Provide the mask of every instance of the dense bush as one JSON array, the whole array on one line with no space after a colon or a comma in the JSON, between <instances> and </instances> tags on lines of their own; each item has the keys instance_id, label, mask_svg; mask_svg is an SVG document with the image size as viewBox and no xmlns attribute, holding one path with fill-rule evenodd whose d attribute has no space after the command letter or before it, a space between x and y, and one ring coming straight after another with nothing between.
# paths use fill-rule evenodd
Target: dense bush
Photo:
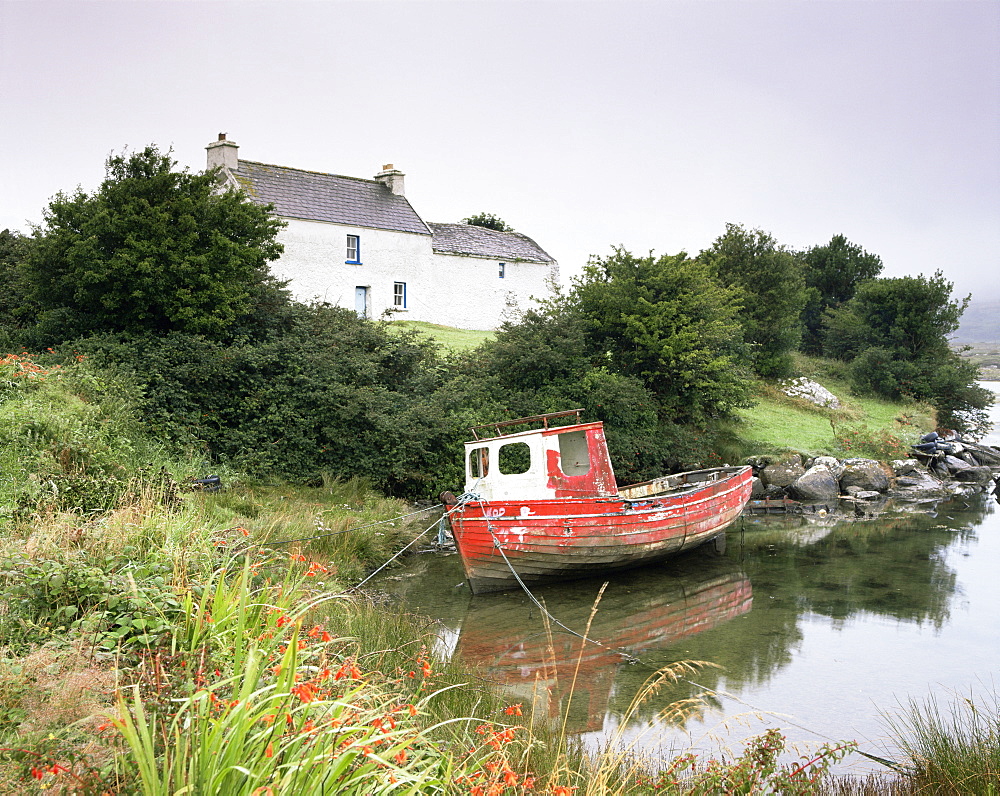
<instances>
[{"instance_id":1,"label":"dense bush","mask_svg":"<svg viewBox=\"0 0 1000 796\"><path fill-rule=\"evenodd\" d=\"M826 341L828 354L849 362L852 385L857 392L895 399L906 397L931 403L938 412L939 424L965 431L977 430L985 421L985 410L993 396L975 383L978 374L975 364L962 358L949 347L949 335L957 330L960 318L970 298L952 299L952 286L938 271L933 277L915 276L873 279L861 283L852 299L828 315Z\"/></svg>"},{"instance_id":2,"label":"dense bush","mask_svg":"<svg viewBox=\"0 0 1000 796\"><path fill-rule=\"evenodd\" d=\"M71 343L103 367L137 383L144 394L142 410L152 431L179 444L203 446L207 454L258 475L271 474L305 481L318 479L324 474L343 477L361 476L390 494L427 495L454 485L461 456L454 439L456 431L435 393L442 383L444 368L431 341L414 333L396 333L385 324L361 320L350 310L326 306L298 307L287 329L261 340L245 340L228 344L178 332L160 336L101 335Z\"/></svg>"}]
</instances>

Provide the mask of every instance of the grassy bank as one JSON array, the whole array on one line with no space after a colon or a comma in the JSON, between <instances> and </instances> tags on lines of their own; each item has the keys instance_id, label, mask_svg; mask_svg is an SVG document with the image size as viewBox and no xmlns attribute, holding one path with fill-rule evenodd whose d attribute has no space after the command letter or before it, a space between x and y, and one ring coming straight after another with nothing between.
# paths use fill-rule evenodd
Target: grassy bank
<instances>
[{"instance_id":1,"label":"grassy bank","mask_svg":"<svg viewBox=\"0 0 1000 796\"><path fill-rule=\"evenodd\" d=\"M936 427L936 419L932 406L913 402L892 402L852 394L846 376L837 362L796 355L797 375L820 383L838 399L838 408L819 406L803 398L786 395L778 384L757 382L754 406L738 410L738 421L727 429L738 455L799 453L806 456L829 455L840 457L864 456L884 460L907 457L917 437Z\"/></svg>"},{"instance_id":2,"label":"grassy bank","mask_svg":"<svg viewBox=\"0 0 1000 796\"><path fill-rule=\"evenodd\" d=\"M802 793L845 792L822 775L852 745L836 744L794 764L778 763L785 741L774 732L750 740L743 754L726 760L642 759L614 741L600 754L586 756L558 724L536 723L522 705L510 704L476 672L433 658L435 625L353 587L412 542L432 538L435 514L380 495L358 479L309 487L247 479L238 472L220 471L221 490L206 491L196 482L211 473L195 451L179 457L146 436L125 389L76 363L60 367L7 356L0 369L0 792L103 794L231 793L252 796L283 793L649 794L775 791ZM653 675L634 707L673 678L690 674L692 664L678 664Z\"/></svg>"}]
</instances>

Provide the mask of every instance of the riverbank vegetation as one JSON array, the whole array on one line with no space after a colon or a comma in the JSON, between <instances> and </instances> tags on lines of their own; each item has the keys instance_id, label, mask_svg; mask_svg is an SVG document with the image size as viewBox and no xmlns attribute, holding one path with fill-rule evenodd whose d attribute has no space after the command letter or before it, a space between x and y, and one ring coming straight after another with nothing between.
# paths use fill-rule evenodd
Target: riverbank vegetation
<instances>
[{"instance_id":1,"label":"riverbank vegetation","mask_svg":"<svg viewBox=\"0 0 1000 796\"><path fill-rule=\"evenodd\" d=\"M227 792L264 796L281 792L678 793L764 788L813 793L827 766L848 747L830 748L789 767L779 761L782 739L768 733L728 760L643 761L613 749L596 759L494 692L478 676L433 658L434 627L356 589L374 569L432 533L434 494L463 484L461 445L470 425L580 406L587 420L603 420L618 479L625 483L768 452L887 454L936 422L975 430L987 401L970 368L943 344L964 308L942 276L879 280L880 261L839 237L806 252L791 252L766 233L731 225L704 253L636 256L620 247L592 260L576 283L490 334L404 328L332 306L298 304L267 274L280 224L237 193L215 193L212 175L187 175L153 147L110 159L100 190L53 198L35 235L0 234L0 782L13 792L124 793ZM793 375L814 376L844 397L841 409L822 409L783 395L776 380ZM808 358L802 347L834 359Z\"/></svg>"}]
</instances>

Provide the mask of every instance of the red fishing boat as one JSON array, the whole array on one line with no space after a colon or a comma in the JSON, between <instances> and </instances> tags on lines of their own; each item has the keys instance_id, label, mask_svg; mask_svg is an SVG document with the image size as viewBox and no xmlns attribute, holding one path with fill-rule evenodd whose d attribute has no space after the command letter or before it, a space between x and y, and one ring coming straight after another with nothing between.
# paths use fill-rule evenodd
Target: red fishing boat
<instances>
[{"instance_id":1,"label":"red fishing boat","mask_svg":"<svg viewBox=\"0 0 1000 796\"><path fill-rule=\"evenodd\" d=\"M466 490L447 514L472 593L498 591L556 578L581 577L648 564L712 540L739 516L750 497L752 475L749 466L715 468L670 475L625 487L617 487L601 422L580 423L581 409L473 427L473 440L465 444ZM552 426L551 421L576 415L572 425ZM541 424L539 428L517 431L517 427Z\"/></svg>"}]
</instances>

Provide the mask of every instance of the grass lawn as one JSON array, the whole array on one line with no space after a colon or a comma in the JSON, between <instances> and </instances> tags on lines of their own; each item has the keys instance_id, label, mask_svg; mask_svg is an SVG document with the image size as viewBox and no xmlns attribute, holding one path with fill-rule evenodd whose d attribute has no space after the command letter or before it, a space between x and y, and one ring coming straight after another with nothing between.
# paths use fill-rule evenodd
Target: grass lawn
<instances>
[{"instance_id":1,"label":"grass lawn","mask_svg":"<svg viewBox=\"0 0 1000 796\"><path fill-rule=\"evenodd\" d=\"M845 433L861 429L867 437L888 433L898 437L908 444L914 442L919 435L934 429L936 425L932 408L914 403L897 403L851 395L847 384L839 379L819 374L807 374L836 395L842 405L836 410L819 407L804 400L784 395L775 385L760 384L756 406L737 412L742 420L737 433L750 444L766 451L780 451L789 450L811 455L827 454L844 456L841 441Z\"/></svg>"},{"instance_id":2,"label":"grass lawn","mask_svg":"<svg viewBox=\"0 0 1000 796\"><path fill-rule=\"evenodd\" d=\"M474 348L488 339L492 339L494 335L493 331L467 330L426 322L412 321L393 321L390 325L417 331L432 337L444 347L453 351L462 351Z\"/></svg>"}]
</instances>

